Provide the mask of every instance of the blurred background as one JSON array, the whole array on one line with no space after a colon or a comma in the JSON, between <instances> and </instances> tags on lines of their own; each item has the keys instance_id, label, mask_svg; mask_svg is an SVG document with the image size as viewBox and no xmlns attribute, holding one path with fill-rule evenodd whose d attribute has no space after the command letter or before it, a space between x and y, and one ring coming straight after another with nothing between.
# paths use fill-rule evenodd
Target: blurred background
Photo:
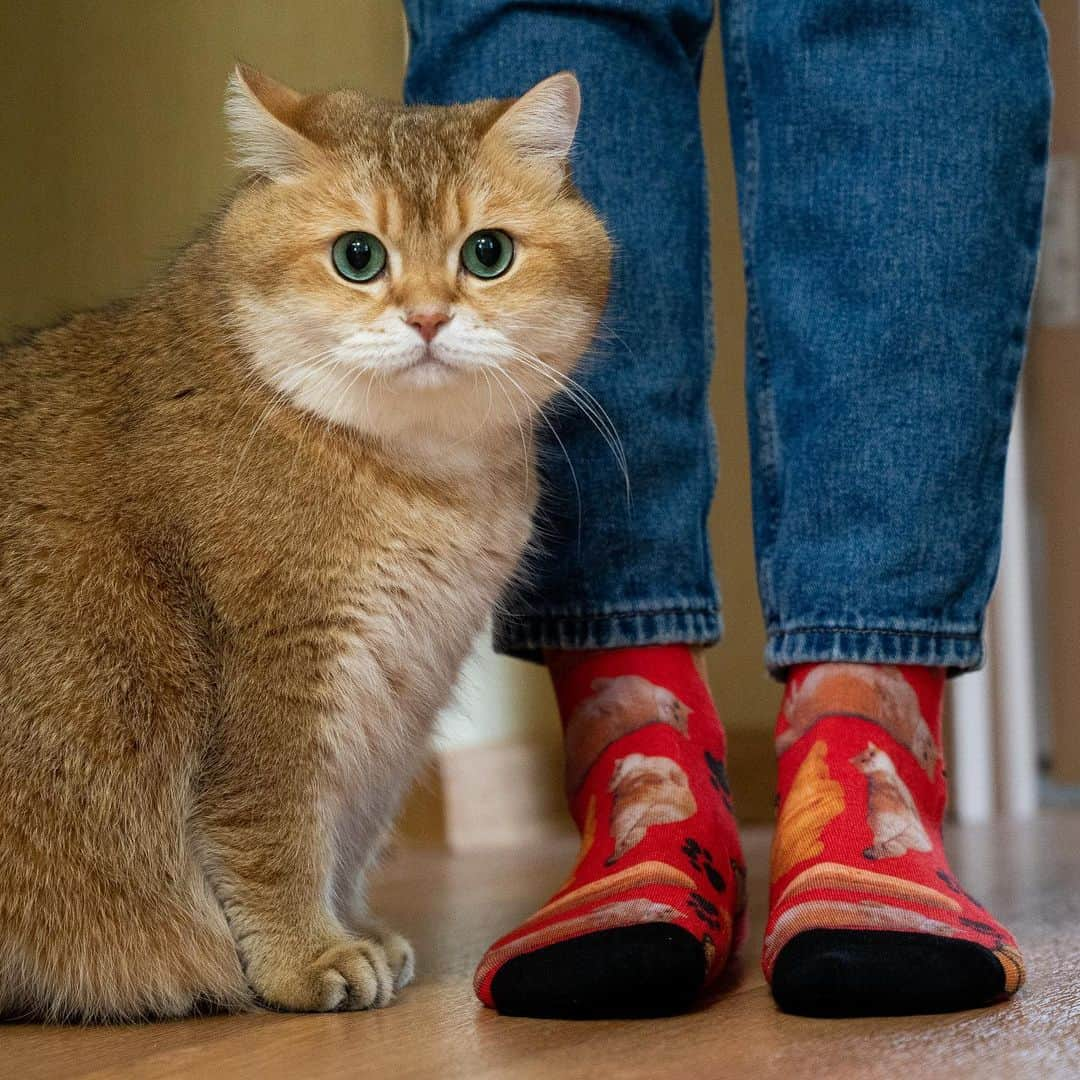
<instances>
[{"instance_id":1,"label":"blurred background","mask_svg":"<svg viewBox=\"0 0 1080 1080\"><path fill-rule=\"evenodd\" d=\"M398 0L34 0L0 0L0 187L4 257L0 264L0 336L130 291L154 273L234 183L220 110L225 79L237 56L304 90L350 85L399 99L408 43ZM957 730L973 733L979 750L963 758L978 765L968 816L1010 812L1007 777L1016 737L1030 754L1035 797L1043 803L1070 800L1080 788L1080 428L1080 98L1080 6L1076 0L1045 0L1057 89L1052 176L1039 295L1024 382L1025 452L1011 479L1013 599L995 609L995 647L1010 634L1025 643L1024 668L1018 673L993 660L956 701ZM780 691L762 669L763 635L754 579L742 376L744 299L720 55L715 31L705 63L702 106L711 177L717 358L712 397L720 439L721 475L711 526L726 612L727 640L710 655L710 676L730 737L730 770L742 818L771 820L774 782L772 729ZM482 642L464 677L459 704L444 718L436 755L404 818L403 835L412 841L466 847L527 842L531 836L563 827L557 717L543 670L493 656ZM1026 795L1011 811L1025 813Z\"/></svg>"}]
</instances>

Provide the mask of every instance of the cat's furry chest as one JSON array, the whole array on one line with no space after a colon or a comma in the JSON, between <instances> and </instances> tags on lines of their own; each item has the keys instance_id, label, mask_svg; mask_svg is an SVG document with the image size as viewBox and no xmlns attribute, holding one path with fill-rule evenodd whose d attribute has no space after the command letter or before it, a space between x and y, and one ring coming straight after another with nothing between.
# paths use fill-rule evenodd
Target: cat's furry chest
<instances>
[{"instance_id":1,"label":"cat's furry chest","mask_svg":"<svg viewBox=\"0 0 1080 1080\"><path fill-rule=\"evenodd\" d=\"M529 533L531 504L508 494L496 470L430 484L389 472L377 462L365 461L348 487L324 488L316 501L300 509L293 520L289 542L298 578L306 579L335 634L337 668L332 676L341 694L350 701L386 695L379 711L397 709L418 718L442 707L466 652L516 565Z\"/></svg>"},{"instance_id":2,"label":"cat's furry chest","mask_svg":"<svg viewBox=\"0 0 1080 1080\"><path fill-rule=\"evenodd\" d=\"M372 850L371 838L385 832L404 793L425 758L427 742L439 711L448 703L461 666L519 556L528 531L528 512L507 503L483 506L467 500L437 508L420 501L407 508L403 506L374 534L361 523L364 541L357 544L357 560L335 601L335 612L344 628L329 666L333 700L324 720L331 767L323 782L322 812L333 839L337 870L334 879L335 906L343 919L363 905L355 890L365 855ZM361 781L374 764L381 781L375 789Z\"/></svg>"},{"instance_id":3,"label":"cat's furry chest","mask_svg":"<svg viewBox=\"0 0 1080 1080\"><path fill-rule=\"evenodd\" d=\"M406 472L382 449L329 438L320 446L309 434L300 442L269 431L249 455L253 473L242 483L234 482L235 466L212 462L217 492L202 495L193 525L211 599L226 625L250 625L260 637L302 642L313 650L315 674L325 682L335 719L344 721L363 712L373 724L386 717L397 733L404 724L416 735L445 703L463 658L516 566L530 530L532 505L521 464L506 465L507 456L492 456L491 463L467 473L436 476ZM188 465L192 478L205 476L207 469ZM172 485L185 491L195 486L190 482Z\"/></svg>"},{"instance_id":4,"label":"cat's furry chest","mask_svg":"<svg viewBox=\"0 0 1080 1080\"><path fill-rule=\"evenodd\" d=\"M517 561L527 534L527 516L500 511L486 513L478 505L471 514L458 509L412 520L410 528L388 527L384 535L366 545L358 565L352 569L338 601L342 617L352 625L343 654L352 667L364 662L376 666L388 690L401 697L414 697L420 711L441 707L470 644L482 626Z\"/></svg>"}]
</instances>

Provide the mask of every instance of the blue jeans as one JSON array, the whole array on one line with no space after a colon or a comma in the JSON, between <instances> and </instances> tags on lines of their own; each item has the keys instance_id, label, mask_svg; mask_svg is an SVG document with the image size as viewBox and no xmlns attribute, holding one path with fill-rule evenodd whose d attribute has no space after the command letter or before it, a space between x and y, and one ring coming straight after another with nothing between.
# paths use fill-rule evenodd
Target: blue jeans
<instances>
[{"instance_id":1,"label":"blue jeans","mask_svg":"<svg viewBox=\"0 0 1080 1080\"><path fill-rule=\"evenodd\" d=\"M722 0L723 43L748 296L746 358L756 556L770 671L811 660L889 661L970 669L982 663L982 621L998 563L1004 462L1038 251L1050 111L1046 34L1036 0ZM718 640L722 625L705 524L715 481L714 437L706 399L712 352L706 185L697 101L702 52L713 15L713 0L405 0L412 43L405 94L412 101L441 102L518 94L557 69L575 70L583 86L584 107L574 159L575 177L614 235L618 251L604 337L581 379L609 412L625 446L633 498L627 508L621 475L603 440L581 413L563 409L553 417L580 487L580 512L570 471L553 439L544 454L545 490L527 584L509 597L495 631L498 649L531 657L539 650Z\"/></svg>"}]
</instances>

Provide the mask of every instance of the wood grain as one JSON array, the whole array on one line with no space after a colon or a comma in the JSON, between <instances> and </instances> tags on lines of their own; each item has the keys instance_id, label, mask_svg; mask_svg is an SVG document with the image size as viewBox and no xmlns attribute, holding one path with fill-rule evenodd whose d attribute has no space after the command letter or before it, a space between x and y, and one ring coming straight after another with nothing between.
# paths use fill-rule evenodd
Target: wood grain
<instances>
[{"instance_id":1,"label":"wood grain","mask_svg":"<svg viewBox=\"0 0 1080 1080\"><path fill-rule=\"evenodd\" d=\"M18 1078L223 1077L259 1080L337 1075L407 1078L608 1077L612 1078L828 1076L830 1080L920 1078L1075 1077L1080 1052L1080 813L1056 811L1029 825L955 829L949 838L955 869L968 888L1014 929L1028 958L1029 983L1013 1003L980 1011L931 1017L822 1021L787 1016L776 1011L756 963L763 923L769 832L748 829L753 925L744 956L709 1003L691 1015L661 1020L575 1023L504 1018L482 1008L471 995L471 973L485 946L543 902L574 859L574 839L552 840L526 851L460 855L407 851L390 860L375 891L375 907L413 938L419 953L419 979L394 1006L380 1012L322 1016L266 1015L216 1018L128 1028L61 1029L14 1023L0 1027L0 1076Z\"/></svg>"}]
</instances>

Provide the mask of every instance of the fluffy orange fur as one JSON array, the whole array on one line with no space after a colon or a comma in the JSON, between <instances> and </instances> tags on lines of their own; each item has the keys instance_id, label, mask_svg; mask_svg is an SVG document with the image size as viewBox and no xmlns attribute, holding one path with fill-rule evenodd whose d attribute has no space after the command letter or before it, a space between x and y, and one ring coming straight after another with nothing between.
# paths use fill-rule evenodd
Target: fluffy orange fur
<instances>
[{"instance_id":1,"label":"fluffy orange fur","mask_svg":"<svg viewBox=\"0 0 1080 1080\"><path fill-rule=\"evenodd\" d=\"M571 184L566 161L579 109L576 80L555 75L516 101L406 108L350 91L304 96L244 67L230 79L227 113L246 181L162 279L129 301L71 318L0 354L0 1013L105 1020L186 1014L200 1005L321 1010L384 1005L412 975L412 951L400 937L367 921L362 877L423 754L435 714L447 701L461 661L519 560L532 517L531 423L590 341L605 299L610 251L602 226ZM365 285L343 280L330 259L334 238L353 229L375 233L388 250L387 270ZM505 230L516 246L511 269L492 281L466 274L459 255L464 238L481 227ZM417 311L447 319L429 347L406 321Z\"/></svg>"}]
</instances>

